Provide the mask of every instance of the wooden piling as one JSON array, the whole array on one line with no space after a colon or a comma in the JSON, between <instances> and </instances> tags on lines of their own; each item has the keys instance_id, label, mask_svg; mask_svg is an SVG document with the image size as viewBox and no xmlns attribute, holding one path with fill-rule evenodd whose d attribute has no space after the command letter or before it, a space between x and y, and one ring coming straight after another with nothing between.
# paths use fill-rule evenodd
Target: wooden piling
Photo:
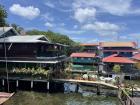
<instances>
[{"instance_id":1,"label":"wooden piling","mask_svg":"<svg viewBox=\"0 0 140 105\"><path fill-rule=\"evenodd\" d=\"M97 85L97 95L100 95L100 85Z\"/></svg>"},{"instance_id":2,"label":"wooden piling","mask_svg":"<svg viewBox=\"0 0 140 105\"><path fill-rule=\"evenodd\" d=\"M79 89L79 84L76 84L75 92L78 93Z\"/></svg>"},{"instance_id":3,"label":"wooden piling","mask_svg":"<svg viewBox=\"0 0 140 105\"><path fill-rule=\"evenodd\" d=\"M5 82L3 78L2 80L2 86L6 85L5 84Z\"/></svg>"},{"instance_id":4,"label":"wooden piling","mask_svg":"<svg viewBox=\"0 0 140 105\"><path fill-rule=\"evenodd\" d=\"M31 90L33 87L33 81L31 81Z\"/></svg>"},{"instance_id":5,"label":"wooden piling","mask_svg":"<svg viewBox=\"0 0 140 105\"><path fill-rule=\"evenodd\" d=\"M16 85L17 89L19 86L19 82L20 81L16 80Z\"/></svg>"},{"instance_id":6,"label":"wooden piling","mask_svg":"<svg viewBox=\"0 0 140 105\"><path fill-rule=\"evenodd\" d=\"M49 85L50 85L48 80L47 85L47 90L49 90Z\"/></svg>"}]
</instances>

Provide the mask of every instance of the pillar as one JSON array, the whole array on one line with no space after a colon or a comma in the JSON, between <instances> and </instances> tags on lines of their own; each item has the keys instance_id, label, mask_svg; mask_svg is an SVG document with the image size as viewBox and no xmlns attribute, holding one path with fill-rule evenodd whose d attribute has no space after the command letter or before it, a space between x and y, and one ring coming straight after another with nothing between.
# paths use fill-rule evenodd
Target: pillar
<instances>
[{"instance_id":1,"label":"pillar","mask_svg":"<svg viewBox=\"0 0 140 105\"><path fill-rule=\"evenodd\" d=\"M47 85L47 90L49 90L49 85L50 85L48 80Z\"/></svg>"},{"instance_id":2,"label":"pillar","mask_svg":"<svg viewBox=\"0 0 140 105\"><path fill-rule=\"evenodd\" d=\"M31 81L31 90L33 87L33 81Z\"/></svg>"},{"instance_id":3,"label":"pillar","mask_svg":"<svg viewBox=\"0 0 140 105\"><path fill-rule=\"evenodd\" d=\"M19 81L17 79L16 81L16 87L20 86L19 85Z\"/></svg>"},{"instance_id":4,"label":"pillar","mask_svg":"<svg viewBox=\"0 0 140 105\"><path fill-rule=\"evenodd\" d=\"M3 78L2 81L2 86L4 86L5 82Z\"/></svg>"},{"instance_id":5,"label":"pillar","mask_svg":"<svg viewBox=\"0 0 140 105\"><path fill-rule=\"evenodd\" d=\"M79 84L76 84L75 92L78 93L79 89Z\"/></svg>"},{"instance_id":6,"label":"pillar","mask_svg":"<svg viewBox=\"0 0 140 105\"><path fill-rule=\"evenodd\" d=\"M97 95L100 95L100 85L97 85Z\"/></svg>"}]
</instances>

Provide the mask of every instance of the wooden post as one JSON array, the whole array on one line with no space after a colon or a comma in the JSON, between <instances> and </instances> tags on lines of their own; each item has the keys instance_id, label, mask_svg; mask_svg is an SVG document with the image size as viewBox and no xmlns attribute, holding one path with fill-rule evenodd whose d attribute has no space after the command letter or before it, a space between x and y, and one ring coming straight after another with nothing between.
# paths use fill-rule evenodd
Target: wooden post
<instances>
[{"instance_id":1,"label":"wooden post","mask_svg":"<svg viewBox=\"0 0 140 105\"><path fill-rule=\"evenodd\" d=\"M3 78L2 81L2 86L4 86L5 82Z\"/></svg>"},{"instance_id":2,"label":"wooden post","mask_svg":"<svg viewBox=\"0 0 140 105\"><path fill-rule=\"evenodd\" d=\"M33 81L31 81L31 90L33 87Z\"/></svg>"},{"instance_id":3,"label":"wooden post","mask_svg":"<svg viewBox=\"0 0 140 105\"><path fill-rule=\"evenodd\" d=\"M100 85L97 85L97 95L100 95Z\"/></svg>"},{"instance_id":4,"label":"wooden post","mask_svg":"<svg viewBox=\"0 0 140 105\"><path fill-rule=\"evenodd\" d=\"M47 83L47 90L49 90L49 80Z\"/></svg>"},{"instance_id":5,"label":"wooden post","mask_svg":"<svg viewBox=\"0 0 140 105\"><path fill-rule=\"evenodd\" d=\"M16 87L20 86L19 85L19 81L17 79L16 81Z\"/></svg>"},{"instance_id":6,"label":"wooden post","mask_svg":"<svg viewBox=\"0 0 140 105\"><path fill-rule=\"evenodd\" d=\"M79 88L79 84L76 84L75 92L78 93Z\"/></svg>"}]
</instances>

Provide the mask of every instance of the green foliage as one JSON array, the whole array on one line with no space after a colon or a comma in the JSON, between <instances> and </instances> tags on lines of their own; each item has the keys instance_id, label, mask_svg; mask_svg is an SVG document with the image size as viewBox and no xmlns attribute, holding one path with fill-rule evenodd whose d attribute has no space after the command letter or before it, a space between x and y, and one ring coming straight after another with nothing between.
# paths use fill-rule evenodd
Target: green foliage
<instances>
[{"instance_id":1,"label":"green foliage","mask_svg":"<svg viewBox=\"0 0 140 105\"><path fill-rule=\"evenodd\" d=\"M27 31L26 34L31 35L44 35L51 41L55 43L59 43L67 45L72 46L76 45L76 43L68 37L68 36L57 33L55 33L49 30L47 31L31 30L29 31Z\"/></svg>"},{"instance_id":2,"label":"green foliage","mask_svg":"<svg viewBox=\"0 0 140 105\"><path fill-rule=\"evenodd\" d=\"M19 33L25 29L23 28L22 27L18 25L13 23L13 24L10 25Z\"/></svg>"},{"instance_id":3,"label":"green foliage","mask_svg":"<svg viewBox=\"0 0 140 105\"><path fill-rule=\"evenodd\" d=\"M113 70L113 72L118 73L120 73L121 69L120 65L114 65Z\"/></svg>"},{"instance_id":4,"label":"green foliage","mask_svg":"<svg viewBox=\"0 0 140 105\"><path fill-rule=\"evenodd\" d=\"M20 68L22 69L18 68L14 68L13 73L20 74L31 74L33 76L37 76L38 75L48 77L48 70L47 70L40 68L34 69L36 68Z\"/></svg>"},{"instance_id":5,"label":"green foliage","mask_svg":"<svg viewBox=\"0 0 140 105\"><path fill-rule=\"evenodd\" d=\"M1 4L0 7L0 27L6 26L7 25L6 22L5 18L7 18L7 12Z\"/></svg>"}]
</instances>

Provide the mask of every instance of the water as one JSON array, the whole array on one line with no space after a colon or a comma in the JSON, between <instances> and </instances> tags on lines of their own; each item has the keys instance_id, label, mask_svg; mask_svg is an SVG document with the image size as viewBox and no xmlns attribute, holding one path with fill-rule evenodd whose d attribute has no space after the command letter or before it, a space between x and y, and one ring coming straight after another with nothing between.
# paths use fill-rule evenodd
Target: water
<instances>
[{"instance_id":1,"label":"water","mask_svg":"<svg viewBox=\"0 0 140 105\"><path fill-rule=\"evenodd\" d=\"M27 91L18 91L11 99L4 104L5 105L120 105L118 99L115 97L109 97L101 96L91 95L93 96L89 95L90 96L86 95L86 96L79 93L50 93L52 94L46 93L42 93L30 91L31 92Z\"/></svg>"}]
</instances>

